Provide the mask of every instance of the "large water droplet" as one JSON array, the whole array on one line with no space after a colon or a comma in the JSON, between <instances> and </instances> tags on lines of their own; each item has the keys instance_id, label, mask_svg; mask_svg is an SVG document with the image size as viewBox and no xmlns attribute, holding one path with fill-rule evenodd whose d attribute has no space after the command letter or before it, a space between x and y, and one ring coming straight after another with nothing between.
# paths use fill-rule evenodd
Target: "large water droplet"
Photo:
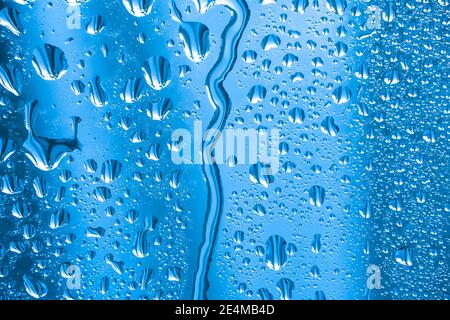
<instances>
[{"instance_id":1,"label":"large water droplet","mask_svg":"<svg viewBox=\"0 0 450 320\"><path fill-rule=\"evenodd\" d=\"M265 50L267 51L270 50L277 48L281 43L281 39L277 36L273 34L271 34L264 37L261 43L261 47Z\"/></svg>"},{"instance_id":2,"label":"large water droplet","mask_svg":"<svg viewBox=\"0 0 450 320\"><path fill-rule=\"evenodd\" d=\"M332 12L339 15L343 15L344 11L346 10L347 6L346 0L327 0L326 5L327 3L327 8Z\"/></svg>"},{"instance_id":3,"label":"large water droplet","mask_svg":"<svg viewBox=\"0 0 450 320\"><path fill-rule=\"evenodd\" d=\"M270 165L268 164L257 163L257 164L252 165L249 170L249 178L252 183L259 184L267 188L269 185L275 181Z\"/></svg>"},{"instance_id":4,"label":"large water droplet","mask_svg":"<svg viewBox=\"0 0 450 320\"><path fill-rule=\"evenodd\" d=\"M13 33L13 34L18 36L23 34L23 27L19 18L19 12L15 9L8 7L6 7L1 10L0 11L0 25L6 28Z\"/></svg>"},{"instance_id":5,"label":"large water droplet","mask_svg":"<svg viewBox=\"0 0 450 320\"><path fill-rule=\"evenodd\" d=\"M93 80L93 81L89 83L90 91L90 99L93 105L97 107L102 107L107 105L108 103L108 96L106 92L101 83L101 81L100 77L96 76Z\"/></svg>"},{"instance_id":6,"label":"large water droplet","mask_svg":"<svg viewBox=\"0 0 450 320\"><path fill-rule=\"evenodd\" d=\"M209 36L209 30L204 24L196 22L183 22L180 27L179 31L179 35L186 55L191 61L195 62L199 62L205 59L209 52L210 47Z\"/></svg>"},{"instance_id":7,"label":"large water droplet","mask_svg":"<svg viewBox=\"0 0 450 320\"><path fill-rule=\"evenodd\" d=\"M344 86L339 86L334 90L332 95L333 101L337 104L342 104L346 103L351 99L352 95L351 91L348 87Z\"/></svg>"},{"instance_id":8,"label":"large water droplet","mask_svg":"<svg viewBox=\"0 0 450 320\"><path fill-rule=\"evenodd\" d=\"M120 95L121 98L124 102L129 103L133 103L137 101L141 98L143 90L144 90L144 83L142 78L134 78L127 80L125 85Z\"/></svg>"},{"instance_id":9,"label":"large water droplet","mask_svg":"<svg viewBox=\"0 0 450 320\"><path fill-rule=\"evenodd\" d=\"M32 63L38 75L45 80L55 80L59 79L67 72L68 66L66 58L64 52L59 48L55 46L48 44L44 44L44 46L36 48L33 52Z\"/></svg>"},{"instance_id":10,"label":"large water droplet","mask_svg":"<svg viewBox=\"0 0 450 320\"><path fill-rule=\"evenodd\" d=\"M13 140L6 138L0 138L0 163L4 162L10 158L17 150L17 145Z\"/></svg>"},{"instance_id":11,"label":"large water droplet","mask_svg":"<svg viewBox=\"0 0 450 320\"><path fill-rule=\"evenodd\" d=\"M143 258L149 255L150 243L148 236L149 231L147 230L141 230L143 231L138 231L133 244L133 248L132 251L135 256L139 258Z\"/></svg>"},{"instance_id":12,"label":"large water droplet","mask_svg":"<svg viewBox=\"0 0 450 320\"><path fill-rule=\"evenodd\" d=\"M287 278L281 278L276 284L277 290L279 291L281 300L290 300L292 297L292 293L294 289L294 285L293 281Z\"/></svg>"},{"instance_id":13,"label":"large water droplet","mask_svg":"<svg viewBox=\"0 0 450 320\"><path fill-rule=\"evenodd\" d=\"M156 90L160 90L166 87L170 83L171 71L171 66L169 62L164 57L158 56L153 56L145 61L142 67L147 84L152 88Z\"/></svg>"},{"instance_id":14,"label":"large water droplet","mask_svg":"<svg viewBox=\"0 0 450 320\"><path fill-rule=\"evenodd\" d=\"M132 15L136 17L143 17L148 15L151 13L153 5L155 0L122 0L123 3L127 11Z\"/></svg>"},{"instance_id":15,"label":"large water droplet","mask_svg":"<svg viewBox=\"0 0 450 320\"><path fill-rule=\"evenodd\" d=\"M292 11L302 13L302 14L306 12L305 11L309 4L309 1L307 0L292 0Z\"/></svg>"},{"instance_id":16,"label":"large water droplet","mask_svg":"<svg viewBox=\"0 0 450 320\"><path fill-rule=\"evenodd\" d=\"M286 264L287 257L286 252L286 241L281 237L277 235L273 235L267 240L265 245L266 257L265 255L266 260L266 264L270 269L278 271Z\"/></svg>"},{"instance_id":17,"label":"large water droplet","mask_svg":"<svg viewBox=\"0 0 450 320\"><path fill-rule=\"evenodd\" d=\"M250 103L255 104L256 104L263 101L263 100L266 96L267 92L267 89L263 86L259 85L255 85L257 86L254 86L250 89L248 94L247 97Z\"/></svg>"},{"instance_id":18,"label":"large water droplet","mask_svg":"<svg viewBox=\"0 0 450 320\"><path fill-rule=\"evenodd\" d=\"M38 299L42 298L47 295L48 291L47 285L42 281L37 279L32 278L30 275L26 274L23 277L23 281L25 288L26 292L32 297L36 299Z\"/></svg>"},{"instance_id":19,"label":"large water droplet","mask_svg":"<svg viewBox=\"0 0 450 320\"><path fill-rule=\"evenodd\" d=\"M333 117L327 116L321 123L321 131L326 134L332 137L335 137L339 132L339 127L335 124L334 119Z\"/></svg>"},{"instance_id":20,"label":"large water droplet","mask_svg":"<svg viewBox=\"0 0 450 320\"><path fill-rule=\"evenodd\" d=\"M317 186L312 186L309 191L309 200L310 204L314 206L320 207L322 206L325 199L325 190L323 187L316 185Z\"/></svg>"},{"instance_id":21,"label":"large water droplet","mask_svg":"<svg viewBox=\"0 0 450 320\"><path fill-rule=\"evenodd\" d=\"M147 109L147 116L153 120L160 121L166 118L171 110L173 109L173 104L172 102L169 98L163 97L160 98L152 101Z\"/></svg>"},{"instance_id":22,"label":"large water droplet","mask_svg":"<svg viewBox=\"0 0 450 320\"><path fill-rule=\"evenodd\" d=\"M51 229L56 229L62 227L66 225L70 222L70 216L69 212L64 209L59 209L51 214L50 219L50 221L49 225Z\"/></svg>"},{"instance_id":23,"label":"large water droplet","mask_svg":"<svg viewBox=\"0 0 450 320\"><path fill-rule=\"evenodd\" d=\"M121 163L119 161L115 160L107 160L102 164L101 175L101 179L106 183L111 183L119 178L121 173L122 167Z\"/></svg>"},{"instance_id":24,"label":"large water droplet","mask_svg":"<svg viewBox=\"0 0 450 320\"><path fill-rule=\"evenodd\" d=\"M396 251L395 256L395 261L402 265L407 266L412 266L414 262L414 251L412 248L408 247L404 247Z\"/></svg>"},{"instance_id":25,"label":"large water droplet","mask_svg":"<svg viewBox=\"0 0 450 320\"><path fill-rule=\"evenodd\" d=\"M25 150L25 154L38 169L45 171L53 170L58 166L60 162L66 155L75 150L79 149L79 143L77 138L78 132L78 125L81 120L77 117L72 117L72 128L74 133L72 138L67 138L53 139L37 135L34 129L34 123L36 115L37 101L27 102L25 106L26 117L25 118L26 128L28 132L28 137L23 146Z\"/></svg>"}]
</instances>

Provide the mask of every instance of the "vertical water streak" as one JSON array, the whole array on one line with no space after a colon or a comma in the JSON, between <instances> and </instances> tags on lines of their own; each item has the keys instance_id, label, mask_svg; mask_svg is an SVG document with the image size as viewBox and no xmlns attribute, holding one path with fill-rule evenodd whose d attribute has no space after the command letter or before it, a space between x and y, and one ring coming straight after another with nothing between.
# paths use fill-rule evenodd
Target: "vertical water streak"
<instances>
[{"instance_id":1,"label":"vertical water streak","mask_svg":"<svg viewBox=\"0 0 450 320\"><path fill-rule=\"evenodd\" d=\"M238 45L248 21L250 12L245 0L220 0L213 3L216 5L223 5L230 11L231 15L230 20L222 34L222 44L218 60L208 74L206 80L206 87L209 99L214 109L214 113L207 129L219 132L224 128L227 118L231 108L231 100L223 85L224 80L232 69L237 57L237 49ZM200 250L198 261L198 266L195 279L193 299L206 299L206 293L208 289L208 281L207 276L222 210L223 200L222 189L219 170L217 164L209 164L204 161L210 157L208 152L215 143L218 136L217 133L211 140L203 142L202 150L203 158L203 172L208 188L208 199L205 220L203 241Z\"/></svg>"}]
</instances>

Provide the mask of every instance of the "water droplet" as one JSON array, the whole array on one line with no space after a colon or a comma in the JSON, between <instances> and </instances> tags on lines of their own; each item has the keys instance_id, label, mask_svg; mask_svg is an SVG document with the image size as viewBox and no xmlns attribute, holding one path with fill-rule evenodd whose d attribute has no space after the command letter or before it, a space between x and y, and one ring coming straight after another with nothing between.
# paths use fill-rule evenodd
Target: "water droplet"
<instances>
[{"instance_id":1,"label":"water droplet","mask_svg":"<svg viewBox=\"0 0 450 320\"><path fill-rule=\"evenodd\" d=\"M24 181L18 177L14 175L14 176L10 174L6 174L0 179L0 183L1 191L2 193L11 195L18 194L22 193L24 190Z\"/></svg>"},{"instance_id":2,"label":"water droplet","mask_svg":"<svg viewBox=\"0 0 450 320\"><path fill-rule=\"evenodd\" d=\"M46 197L48 193L47 182L43 177L39 176L40 177L36 177L33 181L33 187L38 198L42 198Z\"/></svg>"},{"instance_id":3,"label":"water droplet","mask_svg":"<svg viewBox=\"0 0 450 320\"><path fill-rule=\"evenodd\" d=\"M103 187L98 187L94 189L93 196L98 202L102 203L110 199L111 197L111 192L109 188Z\"/></svg>"},{"instance_id":4,"label":"water droplet","mask_svg":"<svg viewBox=\"0 0 450 320\"><path fill-rule=\"evenodd\" d=\"M124 102L129 103L133 103L141 99L142 93L144 89L144 83L142 78L133 78L128 80L127 80L125 85L120 95L121 98Z\"/></svg>"},{"instance_id":5,"label":"water droplet","mask_svg":"<svg viewBox=\"0 0 450 320\"><path fill-rule=\"evenodd\" d=\"M59 209L51 214L50 219L50 223L49 225L51 229L57 229L66 225L70 223L70 216L69 212L64 209Z\"/></svg>"},{"instance_id":6,"label":"water droplet","mask_svg":"<svg viewBox=\"0 0 450 320\"><path fill-rule=\"evenodd\" d=\"M22 80L22 76L18 69L8 64L0 64L0 84L2 87L16 96L20 96L22 92L23 85Z\"/></svg>"},{"instance_id":7,"label":"water droplet","mask_svg":"<svg viewBox=\"0 0 450 320\"><path fill-rule=\"evenodd\" d=\"M242 60L247 63L253 63L257 58L257 52L252 50L246 50L242 55Z\"/></svg>"},{"instance_id":8,"label":"water droplet","mask_svg":"<svg viewBox=\"0 0 450 320\"><path fill-rule=\"evenodd\" d=\"M149 255L150 247L150 242L148 238L149 231L147 230L143 230L137 232L133 245L132 253L137 257L139 258L143 258Z\"/></svg>"},{"instance_id":9,"label":"water droplet","mask_svg":"<svg viewBox=\"0 0 450 320\"><path fill-rule=\"evenodd\" d=\"M86 31L88 34L95 35L99 33L104 30L105 25L105 21L103 17L99 15L95 15L97 16L92 17L86 26Z\"/></svg>"},{"instance_id":10,"label":"water droplet","mask_svg":"<svg viewBox=\"0 0 450 320\"><path fill-rule=\"evenodd\" d=\"M101 227L93 228L95 227L87 227L85 232L86 236L86 237L91 238L99 238L103 237L105 233L105 229Z\"/></svg>"},{"instance_id":11,"label":"water droplet","mask_svg":"<svg viewBox=\"0 0 450 320\"><path fill-rule=\"evenodd\" d=\"M14 35L19 36L23 34L23 27L21 22L19 18L19 12L15 9L8 7L6 7L1 10L0 11L0 25L6 28L14 34Z\"/></svg>"},{"instance_id":12,"label":"water droplet","mask_svg":"<svg viewBox=\"0 0 450 320\"><path fill-rule=\"evenodd\" d=\"M122 170L122 166L120 162L116 160L107 160L102 164L101 173L101 179L106 183L111 183L118 179L120 176Z\"/></svg>"},{"instance_id":13,"label":"water droplet","mask_svg":"<svg viewBox=\"0 0 450 320\"><path fill-rule=\"evenodd\" d=\"M180 281L181 277L181 272L180 268L176 267L170 267L172 268L168 268L167 273L167 280L170 281L176 282Z\"/></svg>"},{"instance_id":14,"label":"water droplet","mask_svg":"<svg viewBox=\"0 0 450 320\"><path fill-rule=\"evenodd\" d=\"M286 263L287 258L286 251L286 241L281 237L277 235L273 235L266 241L265 248L266 255L265 257L266 261L266 265L271 269L277 271L281 270L281 269Z\"/></svg>"},{"instance_id":15,"label":"water droplet","mask_svg":"<svg viewBox=\"0 0 450 320\"><path fill-rule=\"evenodd\" d=\"M266 96L267 92L267 90L264 86L258 85L254 86L249 90L247 97L250 103L255 104L256 104L263 101Z\"/></svg>"},{"instance_id":16,"label":"water droplet","mask_svg":"<svg viewBox=\"0 0 450 320\"><path fill-rule=\"evenodd\" d=\"M25 154L37 168L44 171L48 171L57 168L61 160L72 151L79 149L79 143L77 138L78 132L78 125L81 120L77 117L72 117L72 128L74 133L72 138L53 139L37 135L34 129L34 123L36 115L37 101L27 102L25 109L26 117L25 115L26 128L28 132L28 137L23 146L25 150Z\"/></svg>"},{"instance_id":17,"label":"water droplet","mask_svg":"<svg viewBox=\"0 0 450 320\"><path fill-rule=\"evenodd\" d=\"M173 108L173 104L171 100L170 99L165 97L160 98L152 101L147 109L147 116L153 120L159 121L165 119Z\"/></svg>"},{"instance_id":18,"label":"water droplet","mask_svg":"<svg viewBox=\"0 0 450 320\"><path fill-rule=\"evenodd\" d=\"M163 57L159 56L153 56L145 61L142 67L142 71L144 72L145 79L148 85L152 88L156 90L160 90L164 88L169 85L170 81L171 73L171 66L169 62Z\"/></svg>"},{"instance_id":19,"label":"water droplet","mask_svg":"<svg viewBox=\"0 0 450 320\"><path fill-rule=\"evenodd\" d=\"M107 105L108 103L108 96L105 90L101 84L101 80L100 77L96 76L93 80L93 81L89 83L90 91L90 99L93 105L97 107L102 107Z\"/></svg>"},{"instance_id":20,"label":"water droplet","mask_svg":"<svg viewBox=\"0 0 450 320\"><path fill-rule=\"evenodd\" d=\"M342 104L346 103L351 99L352 95L351 91L348 87L344 86L339 86L334 90L332 95L333 101L337 104Z\"/></svg>"},{"instance_id":21,"label":"water droplet","mask_svg":"<svg viewBox=\"0 0 450 320\"><path fill-rule=\"evenodd\" d=\"M287 278L283 278L276 282L277 291L278 290L279 291L281 300L290 300L292 297L292 293L295 287L293 281Z\"/></svg>"},{"instance_id":22,"label":"water droplet","mask_svg":"<svg viewBox=\"0 0 450 320\"><path fill-rule=\"evenodd\" d=\"M132 15L136 17L143 17L148 15L152 12L152 8L155 0L122 0L123 3L127 11Z\"/></svg>"},{"instance_id":23,"label":"water droplet","mask_svg":"<svg viewBox=\"0 0 450 320\"><path fill-rule=\"evenodd\" d=\"M302 13L302 14L306 12L305 11L309 4L309 1L307 0L292 0L292 8L291 6L292 11Z\"/></svg>"},{"instance_id":24,"label":"water droplet","mask_svg":"<svg viewBox=\"0 0 450 320\"><path fill-rule=\"evenodd\" d=\"M312 245L311 243L311 248L313 253L318 254L321 248L321 235L319 234L315 234L313 238Z\"/></svg>"},{"instance_id":25,"label":"water droplet","mask_svg":"<svg viewBox=\"0 0 450 320\"><path fill-rule=\"evenodd\" d=\"M48 292L48 288L44 281L32 278L29 274L24 274L23 277L23 281L26 292L32 297L36 299L38 299L42 298L46 296Z\"/></svg>"},{"instance_id":26,"label":"water droplet","mask_svg":"<svg viewBox=\"0 0 450 320\"><path fill-rule=\"evenodd\" d=\"M312 186L309 191L309 203L313 206L321 207L322 206L325 199L325 190L323 187L316 185L314 186Z\"/></svg>"},{"instance_id":27,"label":"water droplet","mask_svg":"<svg viewBox=\"0 0 450 320\"><path fill-rule=\"evenodd\" d=\"M333 13L340 15L343 15L347 7L347 5L346 0L327 0L326 5L327 3L327 8Z\"/></svg>"},{"instance_id":28,"label":"water droplet","mask_svg":"<svg viewBox=\"0 0 450 320\"><path fill-rule=\"evenodd\" d=\"M292 109L291 109L288 114L288 118L290 122L295 124L299 124L303 123L306 115L304 110L300 108L296 107Z\"/></svg>"},{"instance_id":29,"label":"water droplet","mask_svg":"<svg viewBox=\"0 0 450 320\"><path fill-rule=\"evenodd\" d=\"M0 163L4 162L10 158L17 150L17 145L13 140L6 138L0 138Z\"/></svg>"},{"instance_id":30,"label":"water droplet","mask_svg":"<svg viewBox=\"0 0 450 320\"><path fill-rule=\"evenodd\" d=\"M395 261L402 265L407 266L412 266L414 262L414 251L412 248L408 247L404 247L396 251L395 256Z\"/></svg>"},{"instance_id":31,"label":"water droplet","mask_svg":"<svg viewBox=\"0 0 450 320\"><path fill-rule=\"evenodd\" d=\"M59 48L55 46L45 43L43 47L37 47L33 52L32 63L37 73L42 79L47 80L55 80L59 79L67 72L68 66L66 58L64 52Z\"/></svg>"},{"instance_id":32,"label":"water droplet","mask_svg":"<svg viewBox=\"0 0 450 320\"><path fill-rule=\"evenodd\" d=\"M277 48L281 43L281 39L277 36L273 34L271 34L264 37L261 43L261 48L262 46L263 50L268 51Z\"/></svg>"},{"instance_id":33,"label":"water droplet","mask_svg":"<svg viewBox=\"0 0 450 320\"><path fill-rule=\"evenodd\" d=\"M267 164L258 163L251 166L250 165L249 174L249 178L252 183L259 184L267 188L268 188L269 184L273 183L275 180L270 166L271 165Z\"/></svg>"},{"instance_id":34,"label":"water droplet","mask_svg":"<svg viewBox=\"0 0 450 320\"><path fill-rule=\"evenodd\" d=\"M199 62L203 60L207 57L210 48L209 35L209 30L204 24L196 22L182 22L179 31L179 36L182 42L183 47L186 55L191 61L195 62Z\"/></svg>"},{"instance_id":35,"label":"water droplet","mask_svg":"<svg viewBox=\"0 0 450 320\"><path fill-rule=\"evenodd\" d=\"M321 131L325 134L330 135L328 136L335 137L339 132L339 127L335 124L334 119L333 117L327 116L321 123Z\"/></svg>"}]
</instances>

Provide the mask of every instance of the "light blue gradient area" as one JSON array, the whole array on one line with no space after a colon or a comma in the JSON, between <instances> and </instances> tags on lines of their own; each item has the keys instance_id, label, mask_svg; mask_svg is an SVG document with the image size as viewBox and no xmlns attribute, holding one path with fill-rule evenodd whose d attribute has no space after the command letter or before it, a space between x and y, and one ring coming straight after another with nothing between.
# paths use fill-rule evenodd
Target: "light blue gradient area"
<instances>
[{"instance_id":1,"label":"light blue gradient area","mask_svg":"<svg viewBox=\"0 0 450 320\"><path fill-rule=\"evenodd\" d=\"M10 63L23 73L23 94L17 97L0 87L0 137L15 140L18 150L5 162L0 163L0 177L8 174L24 181L24 191L15 195L0 193L0 297L6 299L33 299L23 279L24 274L46 286L47 293L42 299L192 299L200 263L205 263L207 276L201 284L207 299L260 299L263 288L275 299L448 299L449 250L448 241L450 129L449 122L448 66L449 62L448 1L425 2L347 1L341 15L330 12L343 1L307 1L304 14L291 9L301 1L246 1L251 17L237 47L237 59L223 85L231 101L231 112L226 116L225 129L279 129L281 140L289 149L280 155L280 168L267 188L250 180L249 165L219 165L222 203L211 258L198 259L203 244L208 200L211 195L200 164L173 164L169 147L173 130L183 128L191 132L197 119L206 130L215 112L206 90L206 79L220 55L223 32L231 20L226 1L213 3L205 13L198 13L194 1L175 1L185 21L201 22L209 29L210 51L204 60L194 63L186 57L178 34L180 23L171 18L167 1L155 1L151 14L140 18L130 15L121 1L91 0L80 5L81 29L67 28L67 2L60 0L51 2L37 0L27 5L1 0L0 10L6 6L17 9L26 33L18 37L0 26L0 63ZM65 157L56 170L45 172L34 167L21 147L27 136L24 121L24 103L36 99L38 103L35 131L50 138L71 137L70 117L80 116L79 137L81 148ZM128 105L119 97L128 78L143 77L141 65L151 56L163 56L171 65L171 83L159 92L146 85L141 100ZM47 43L63 49L69 67L66 74L57 81L45 81L37 75L31 61L34 49ZM271 236L281 236L287 245L280 270L272 270L266 260L267 242ZM163 97L171 99L173 108L165 119L151 120L145 113L152 100ZM89 97L89 84L97 75L108 96L108 105L95 108ZM123 164L119 179L109 184L100 179L102 164L111 158ZM370 4L381 9L381 27L369 35L364 27ZM136 236L145 229L152 217L157 224L146 233L145 258L133 254ZM50 215L63 207L70 213L70 223L58 229L50 229ZM368 290L366 269L372 264L381 268L381 289ZM81 269L81 288L68 288L64 269L68 264ZM95 14L104 17L105 27L98 35L89 35L84 28ZM348 88L353 93L348 103L337 103L332 94L339 85ZM313 186L323 186L326 196L321 206L312 205L310 195ZM14 203L28 204L31 215L20 220L11 214ZM42 198L37 197L32 181L37 177L45 178L48 194ZM257 85L265 87L267 95L255 104L248 98L252 87ZM108 187L112 197L103 203L93 197L96 187ZM158 162L145 157L150 144L159 144L162 151ZM278 36L281 44L271 50L263 50L264 36ZM322 124L328 115L340 129L333 137ZM87 88L78 97L70 90L73 80L81 80ZM295 124L289 112L298 107L306 113L303 120ZM85 163L92 158L99 166L95 172L86 172ZM89 228L103 228L103 237L89 237ZM292 281L292 291L286 294L279 281ZM24 230L32 226L36 232L31 239L24 238ZM191 72L182 77L178 74L181 66L189 66ZM288 53L299 59L290 66L285 60ZM62 183L60 175L70 170L71 180ZM254 61L242 57L251 50L257 55ZM263 216L254 209L257 204L266 208ZM105 214L107 206L116 209L112 217ZM311 243L320 234L319 250ZM130 209L138 213L136 221L130 218ZM139 142L129 140L138 134L144 138ZM61 199L54 198L63 187L65 192ZM297 73L303 74L294 82L291 78ZM127 131L118 124L130 123Z\"/></svg>"}]
</instances>

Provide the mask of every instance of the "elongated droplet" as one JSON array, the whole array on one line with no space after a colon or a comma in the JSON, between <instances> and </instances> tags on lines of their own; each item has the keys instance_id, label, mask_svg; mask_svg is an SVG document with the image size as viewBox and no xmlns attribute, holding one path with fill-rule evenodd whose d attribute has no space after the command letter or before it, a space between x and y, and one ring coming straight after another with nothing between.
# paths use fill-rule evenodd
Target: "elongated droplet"
<instances>
[{"instance_id":1,"label":"elongated droplet","mask_svg":"<svg viewBox=\"0 0 450 320\"><path fill-rule=\"evenodd\" d=\"M276 284L277 290L279 291L281 300L290 300L292 297L292 293L295 287L293 281L287 278L281 278Z\"/></svg>"},{"instance_id":2,"label":"elongated droplet","mask_svg":"<svg viewBox=\"0 0 450 320\"><path fill-rule=\"evenodd\" d=\"M22 82L22 76L18 69L8 64L0 64L0 84L2 87L16 96L20 96L22 92L23 83Z\"/></svg>"},{"instance_id":3,"label":"elongated droplet","mask_svg":"<svg viewBox=\"0 0 450 320\"><path fill-rule=\"evenodd\" d=\"M309 1L307 0L292 0L292 11L302 13L302 14L306 12L305 11L309 4Z\"/></svg>"},{"instance_id":4,"label":"elongated droplet","mask_svg":"<svg viewBox=\"0 0 450 320\"><path fill-rule=\"evenodd\" d=\"M25 122L28 133L28 137L23 146L25 150L25 154L33 164L37 168L44 171L48 171L57 168L60 162L66 155L75 150L79 149L79 143L77 138L78 132L78 124L80 123L81 119L77 117L72 117L72 128L74 133L72 138L67 138L53 139L37 135L34 129L34 124L36 113L37 101L27 102L25 106Z\"/></svg>"},{"instance_id":5,"label":"elongated droplet","mask_svg":"<svg viewBox=\"0 0 450 320\"><path fill-rule=\"evenodd\" d=\"M93 81L89 83L90 91L90 99L93 105L97 107L102 107L107 105L108 103L108 96L106 92L101 83L101 81L100 77L96 76L93 80Z\"/></svg>"},{"instance_id":6,"label":"elongated droplet","mask_svg":"<svg viewBox=\"0 0 450 320\"><path fill-rule=\"evenodd\" d=\"M46 179L40 176L38 177L36 177L33 181L33 187L38 198L43 198L47 196L48 192L47 182Z\"/></svg>"},{"instance_id":7,"label":"elongated droplet","mask_svg":"<svg viewBox=\"0 0 450 320\"><path fill-rule=\"evenodd\" d=\"M404 247L396 251L395 256L395 261L402 265L407 266L412 266L414 262L414 250L410 247Z\"/></svg>"},{"instance_id":8,"label":"elongated droplet","mask_svg":"<svg viewBox=\"0 0 450 320\"><path fill-rule=\"evenodd\" d=\"M148 235L149 231L147 230L141 230L143 231L138 231L134 241L133 247L132 251L135 256L139 258L143 258L149 255L150 241L149 243Z\"/></svg>"},{"instance_id":9,"label":"elongated droplet","mask_svg":"<svg viewBox=\"0 0 450 320\"><path fill-rule=\"evenodd\" d=\"M10 158L17 150L17 145L13 140L6 138L1 138L0 141L0 163L4 162Z\"/></svg>"},{"instance_id":10,"label":"elongated droplet","mask_svg":"<svg viewBox=\"0 0 450 320\"><path fill-rule=\"evenodd\" d=\"M311 245L312 252L316 254L319 253L319 252L321 248L321 235L319 234L315 234Z\"/></svg>"},{"instance_id":11,"label":"elongated droplet","mask_svg":"<svg viewBox=\"0 0 450 320\"><path fill-rule=\"evenodd\" d=\"M316 186L311 187L309 191L309 200L310 204L314 206L321 207L325 199L325 190L323 187L319 186L316 185Z\"/></svg>"},{"instance_id":12,"label":"elongated droplet","mask_svg":"<svg viewBox=\"0 0 450 320\"><path fill-rule=\"evenodd\" d=\"M269 238L266 242L265 246L266 254L266 264L269 268L273 270L278 271L286 264L287 257L286 252L286 242L281 236L275 235Z\"/></svg>"},{"instance_id":13,"label":"elongated droplet","mask_svg":"<svg viewBox=\"0 0 450 320\"><path fill-rule=\"evenodd\" d=\"M141 274L140 281L140 286L141 290L145 290L148 286L151 280L152 273L153 273L152 269L148 268L144 268L144 269Z\"/></svg>"}]
</instances>

